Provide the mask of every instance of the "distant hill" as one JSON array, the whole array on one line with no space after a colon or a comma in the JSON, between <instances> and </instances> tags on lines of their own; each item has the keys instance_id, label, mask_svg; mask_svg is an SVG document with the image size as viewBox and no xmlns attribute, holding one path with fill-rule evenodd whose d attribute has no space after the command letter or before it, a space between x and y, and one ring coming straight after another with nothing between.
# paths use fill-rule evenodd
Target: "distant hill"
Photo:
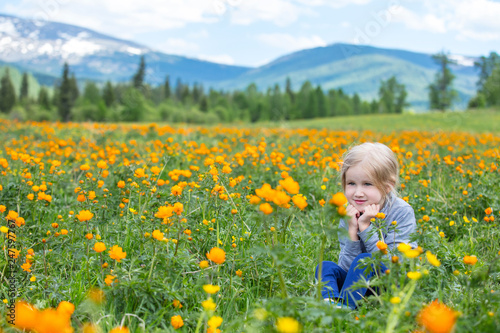
<instances>
[{"instance_id":1,"label":"distant hill","mask_svg":"<svg viewBox=\"0 0 500 333\"><path fill-rule=\"evenodd\" d=\"M256 83L259 89L264 90L277 84L284 87L287 76L291 79L293 89L297 91L306 80L321 85L324 90L341 88L348 94L358 93L362 99L369 100L377 97L380 81L395 75L399 82L406 84L408 99L413 108L422 110L428 107L427 86L431 83L438 68L429 54L398 50L346 44L337 44L304 50L286 55L258 68L225 65L158 52L136 43L104 35L88 29L66 24L51 22L39 22L0 14L0 66L3 62L22 71L29 71L40 83L51 85L61 74L63 62L68 62L72 71L79 80L84 80L124 82L129 81L137 69L140 56L144 55L147 67L146 81L154 85L163 83L167 74L174 85L178 77L185 83L201 83L206 87L229 90L246 88L251 82ZM477 74L473 66L474 57L452 56L458 63L451 68L456 76L454 84L459 93L459 107L465 107L468 100L475 92Z\"/></svg>"},{"instance_id":2,"label":"distant hill","mask_svg":"<svg viewBox=\"0 0 500 333\"><path fill-rule=\"evenodd\" d=\"M347 93L351 94L358 93L363 99L370 100L377 97L380 81L396 76L399 82L404 83L408 92L408 99L414 108L425 110L428 106L428 94L427 87L433 80L438 67L432 60L431 55L406 51L345 44L335 44L328 46L299 51L282 57L264 66L249 71L234 79L223 82L217 86L225 89L232 88L243 88L253 81L260 87L268 87L277 83L284 85L287 77L291 78L293 90L300 89L300 85L306 80L310 80L314 84L319 84L326 90L340 87ZM477 80L477 74L473 66L474 58L456 57L459 63L451 67L456 77L454 84L459 93L460 102L464 105L475 92L475 84Z\"/></svg>"}]
</instances>

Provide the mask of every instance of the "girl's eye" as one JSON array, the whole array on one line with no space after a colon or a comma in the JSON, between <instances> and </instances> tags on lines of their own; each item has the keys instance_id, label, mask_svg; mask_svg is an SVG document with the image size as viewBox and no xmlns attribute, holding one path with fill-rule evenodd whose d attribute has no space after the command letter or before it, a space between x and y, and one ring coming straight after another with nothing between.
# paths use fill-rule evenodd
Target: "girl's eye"
<instances>
[{"instance_id":1,"label":"girl's eye","mask_svg":"<svg viewBox=\"0 0 500 333\"><path fill-rule=\"evenodd\" d=\"M351 185L349 186L355 185L354 182L348 182L347 186L348 185Z\"/></svg>"},{"instance_id":2,"label":"girl's eye","mask_svg":"<svg viewBox=\"0 0 500 333\"><path fill-rule=\"evenodd\" d=\"M365 186L371 186L373 184L369 183L365 183Z\"/></svg>"}]
</instances>

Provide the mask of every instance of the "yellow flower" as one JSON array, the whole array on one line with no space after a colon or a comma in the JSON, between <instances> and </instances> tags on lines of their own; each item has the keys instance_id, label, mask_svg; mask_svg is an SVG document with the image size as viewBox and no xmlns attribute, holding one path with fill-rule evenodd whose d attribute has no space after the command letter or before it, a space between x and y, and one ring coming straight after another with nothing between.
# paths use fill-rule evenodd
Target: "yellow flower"
<instances>
[{"instance_id":1,"label":"yellow flower","mask_svg":"<svg viewBox=\"0 0 500 333\"><path fill-rule=\"evenodd\" d=\"M1 227L0 228L0 232L4 233L8 233L9 230L10 229L4 226L3 226Z\"/></svg>"},{"instance_id":2,"label":"yellow flower","mask_svg":"<svg viewBox=\"0 0 500 333\"><path fill-rule=\"evenodd\" d=\"M401 298L396 296L395 297L391 297L390 302L393 304L399 304L401 302Z\"/></svg>"},{"instance_id":3,"label":"yellow flower","mask_svg":"<svg viewBox=\"0 0 500 333\"><path fill-rule=\"evenodd\" d=\"M213 329L215 329L219 327L222 323L223 322L223 318L219 316L212 316L208 321L208 326Z\"/></svg>"},{"instance_id":4,"label":"yellow flower","mask_svg":"<svg viewBox=\"0 0 500 333\"><path fill-rule=\"evenodd\" d=\"M296 333L300 332L300 325L298 321L293 318L289 317L281 317L277 319L276 325L276 329L281 333Z\"/></svg>"},{"instance_id":5,"label":"yellow flower","mask_svg":"<svg viewBox=\"0 0 500 333\"><path fill-rule=\"evenodd\" d=\"M421 278L422 274L419 272L408 272L407 274L408 278L409 278L413 280L417 280Z\"/></svg>"},{"instance_id":6,"label":"yellow flower","mask_svg":"<svg viewBox=\"0 0 500 333\"><path fill-rule=\"evenodd\" d=\"M441 262L437 259L438 258L429 251L427 251L426 254L427 259L431 265L436 266L434 267L439 267L441 264Z\"/></svg>"},{"instance_id":7,"label":"yellow flower","mask_svg":"<svg viewBox=\"0 0 500 333\"><path fill-rule=\"evenodd\" d=\"M415 258L420 255L420 252L419 251L415 249L410 249L412 250L409 250L405 252L404 251L404 255L408 258Z\"/></svg>"},{"instance_id":8,"label":"yellow flower","mask_svg":"<svg viewBox=\"0 0 500 333\"><path fill-rule=\"evenodd\" d=\"M212 284L206 284L208 285L203 285L203 288L205 292L209 294L213 294L217 293L220 289L220 286L210 285Z\"/></svg>"},{"instance_id":9,"label":"yellow flower","mask_svg":"<svg viewBox=\"0 0 500 333\"><path fill-rule=\"evenodd\" d=\"M409 250L411 250L411 246L408 244L404 243L400 243L397 247L400 252L404 253Z\"/></svg>"},{"instance_id":10,"label":"yellow flower","mask_svg":"<svg viewBox=\"0 0 500 333\"><path fill-rule=\"evenodd\" d=\"M36 276L32 276L30 279L31 282L35 282L36 280Z\"/></svg>"},{"instance_id":11,"label":"yellow flower","mask_svg":"<svg viewBox=\"0 0 500 333\"><path fill-rule=\"evenodd\" d=\"M175 328L173 329L177 329L183 326L184 324L182 317L180 315L176 315L171 317L171 325Z\"/></svg>"},{"instance_id":12,"label":"yellow flower","mask_svg":"<svg viewBox=\"0 0 500 333\"><path fill-rule=\"evenodd\" d=\"M213 300L212 298L209 298L205 301L204 301L201 303L203 308L208 311L209 310L214 311L216 308L216 304Z\"/></svg>"},{"instance_id":13,"label":"yellow flower","mask_svg":"<svg viewBox=\"0 0 500 333\"><path fill-rule=\"evenodd\" d=\"M211 249L209 253L206 254L207 258L213 262L217 263L218 264L223 264L225 261L225 251L217 247L215 247Z\"/></svg>"},{"instance_id":14,"label":"yellow flower","mask_svg":"<svg viewBox=\"0 0 500 333\"><path fill-rule=\"evenodd\" d=\"M205 260L204 260L199 263L199 267L202 269L209 267L209 262Z\"/></svg>"}]
</instances>

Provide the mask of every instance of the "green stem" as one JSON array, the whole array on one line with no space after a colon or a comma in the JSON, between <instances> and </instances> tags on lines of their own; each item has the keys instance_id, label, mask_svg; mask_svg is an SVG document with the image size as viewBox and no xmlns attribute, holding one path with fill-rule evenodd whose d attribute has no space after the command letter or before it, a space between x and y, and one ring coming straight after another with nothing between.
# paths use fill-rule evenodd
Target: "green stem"
<instances>
[{"instance_id":1,"label":"green stem","mask_svg":"<svg viewBox=\"0 0 500 333\"><path fill-rule=\"evenodd\" d=\"M153 269L156 256L156 247L157 246L153 245L154 249L154 254L152 260L150 269L148 277L148 280L149 282L152 274Z\"/></svg>"},{"instance_id":2,"label":"green stem","mask_svg":"<svg viewBox=\"0 0 500 333\"><path fill-rule=\"evenodd\" d=\"M321 246L319 256L318 278L317 289L317 299L318 301L322 299L322 296L321 291L322 287L321 282L322 284L322 275L323 261L324 251L326 240L326 234L323 234Z\"/></svg>"},{"instance_id":3,"label":"green stem","mask_svg":"<svg viewBox=\"0 0 500 333\"><path fill-rule=\"evenodd\" d=\"M401 303L391 311L390 315L388 319L388 324L386 329L386 333L392 333L397 325L399 320L399 317L401 313L406 307L406 306L410 299L415 289L417 284L417 280L411 280L410 284L405 287L406 290L408 287L408 291L405 294L405 296Z\"/></svg>"}]
</instances>

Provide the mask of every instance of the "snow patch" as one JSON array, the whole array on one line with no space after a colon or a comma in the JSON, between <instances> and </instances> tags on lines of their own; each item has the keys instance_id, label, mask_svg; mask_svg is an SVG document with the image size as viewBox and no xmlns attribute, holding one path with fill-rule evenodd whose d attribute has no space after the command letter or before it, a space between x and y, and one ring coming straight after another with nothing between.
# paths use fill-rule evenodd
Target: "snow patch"
<instances>
[{"instance_id":1,"label":"snow patch","mask_svg":"<svg viewBox=\"0 0 500 333\"><path fill-rule=\"evenodd\" d=\"M71 55L84 56L95 53L101 49L99 45L92 42L91 41L81 40L77 38L73 38L64 43L61 48L61 52L63 57L68 57Z\"/></svg>"},{"instance_id":2,"label":"snow patch","mask_svg":"<svg viewBox=\"0 0 500 333\"><path fill-rule=\"evenodd\" d=\"M449 58L454 61L459 65L469 67L473 67L474 65L474 59L472 58L460 55L450 55Z\"/></svg>"},{"instance_id":3,"label":"snow patch","mask_svg":"<svg viewBox=\"0 0 500 333\"><path fill-rule=\"evenodd\" d=\"M126 52L133 54L138 55L142 54L142 51L140 49L132 47L127 47L126 50Z\"/></svg>"}]
</instances>

